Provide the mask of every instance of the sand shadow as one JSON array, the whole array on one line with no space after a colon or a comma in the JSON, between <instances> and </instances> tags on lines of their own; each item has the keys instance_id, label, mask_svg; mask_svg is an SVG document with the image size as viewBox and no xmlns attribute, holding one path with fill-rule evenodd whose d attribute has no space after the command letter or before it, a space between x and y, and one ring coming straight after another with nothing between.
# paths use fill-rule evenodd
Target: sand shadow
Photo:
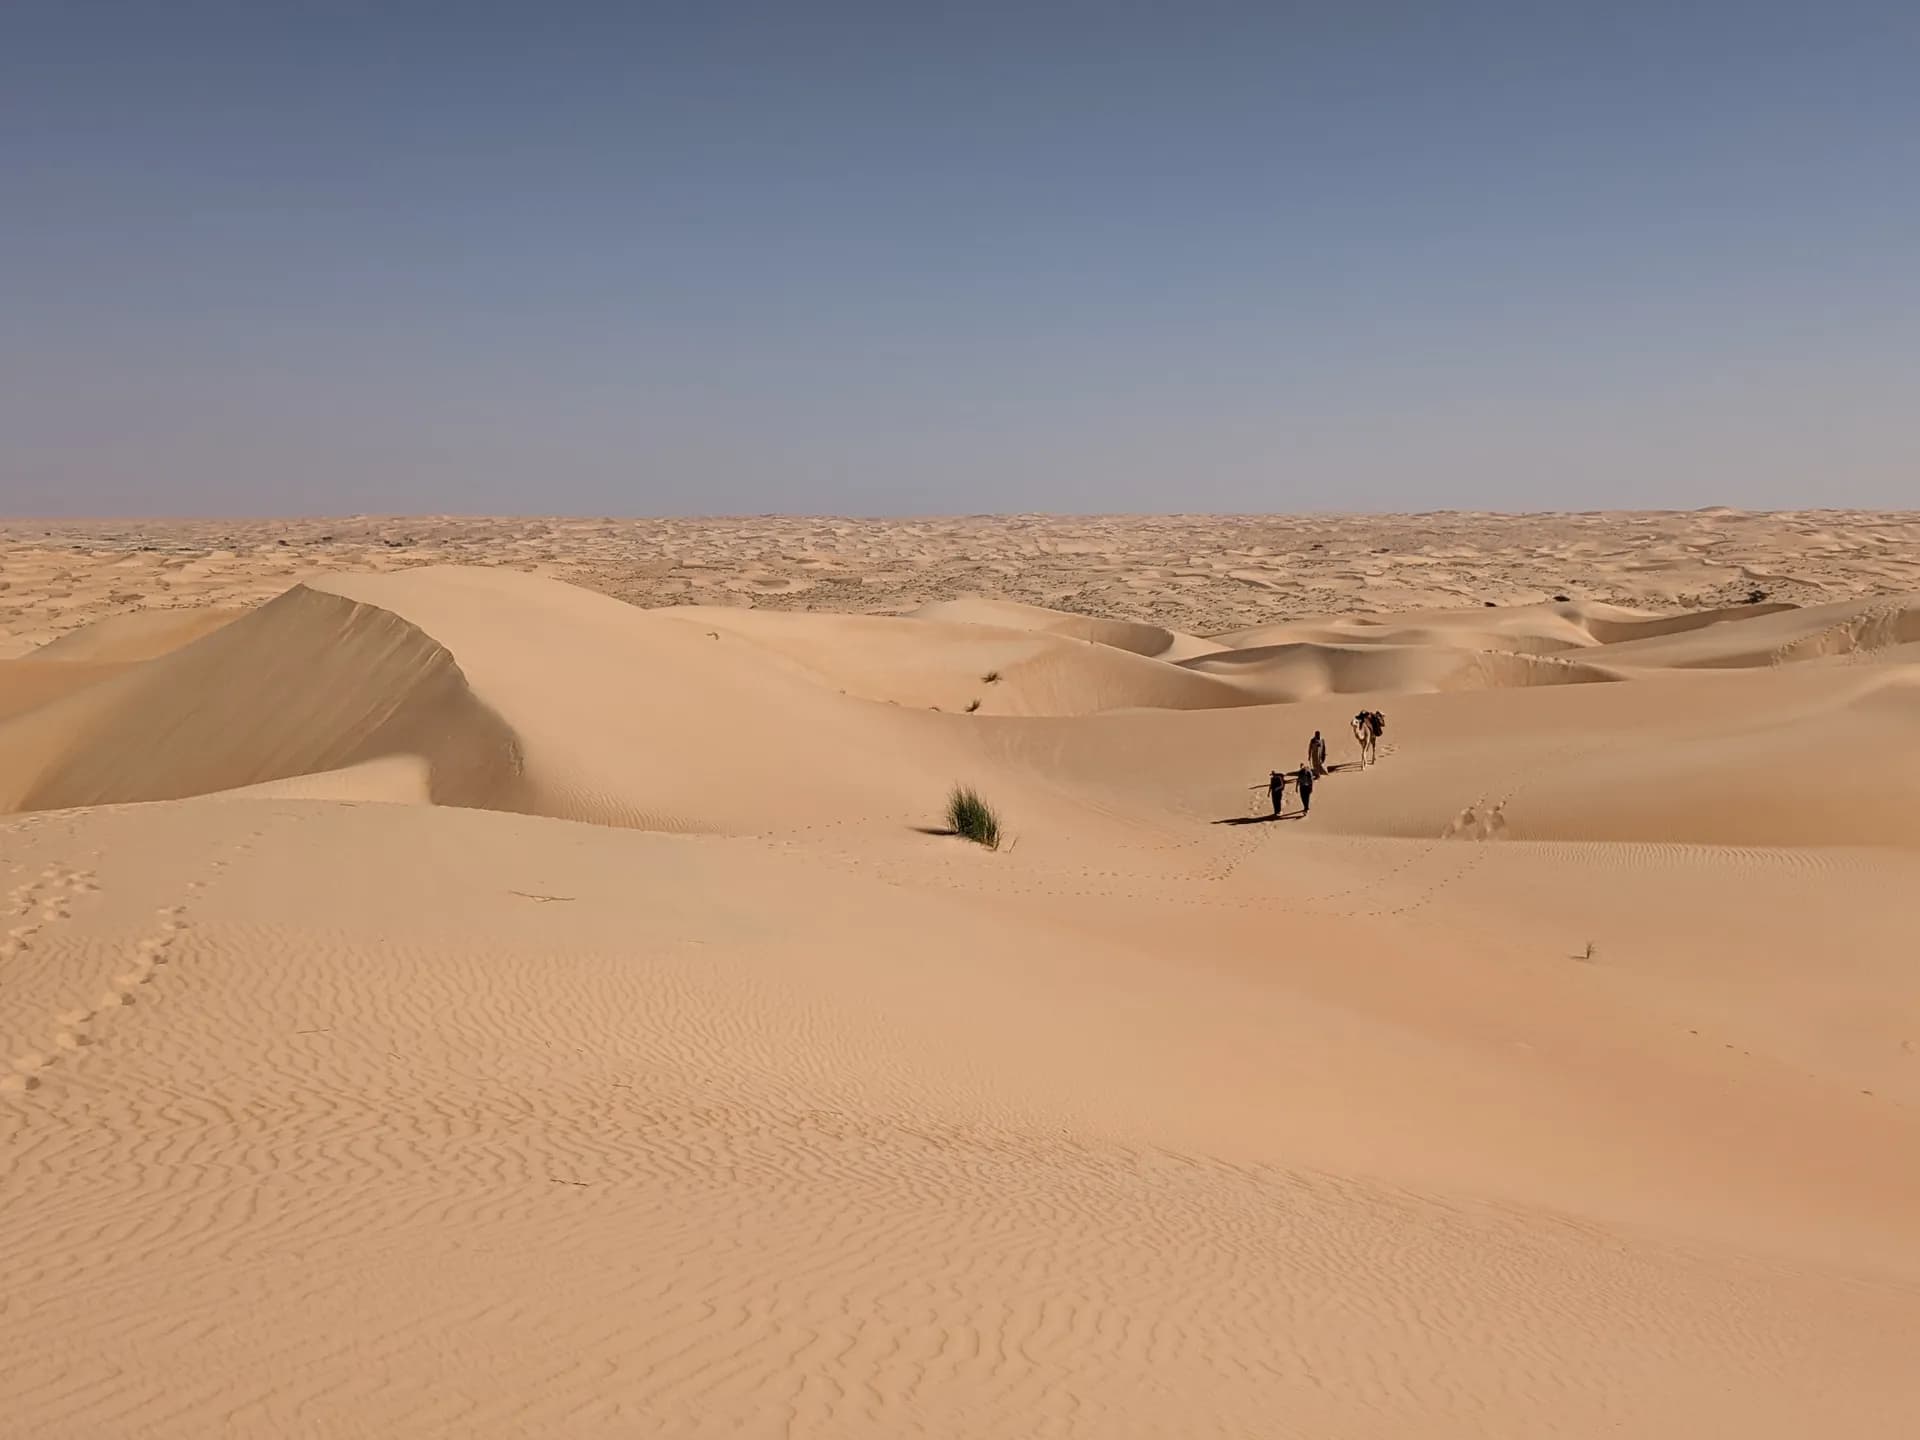
<instances>
[{"instance_id":1,"label":"sand shadow","mask_svg":"<svg viewBox=\"0 0 1920 1440\"><path fill-rule=\"evenodd\" d=\"M965 838L960 831L948 827L916 826L905 827L913 833L938 838ZM1015 851L1022 837L1016 834L1012 836L1003 843L983 844L982 848L1001 854L1010 855Z\"/></svg>"},{"instance_id":2,"label":"sand shadow","mask_svg":"<svg viewBox=\"0 0 1920 1440\"><path fill-rule=\"evenodd\" d=\"M1303 812L1295 811L1279 815L1238 816L1219 819L1209 823L1216 825L1239 826L1267 824L1282 821L1296 821L1305 818Z\"/></svg>"}]
</instances>

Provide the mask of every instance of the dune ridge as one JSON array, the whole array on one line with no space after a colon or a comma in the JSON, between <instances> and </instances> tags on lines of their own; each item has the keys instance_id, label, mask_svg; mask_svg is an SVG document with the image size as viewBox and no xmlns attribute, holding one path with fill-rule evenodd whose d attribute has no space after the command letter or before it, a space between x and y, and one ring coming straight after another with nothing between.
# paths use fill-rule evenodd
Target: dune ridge
<instances>
[{"instance_id":1,"label":"dune ridge","mask_svg":"<svg viewBox=\"0 0 1920 1440\"><path fill-rule=\"evenodd\" d=\"M628 603L545 572L412 564L303 572L249 606L75 627L0 664L0 1321L0 1435L1311 1435L1906 1435L1920 1400L1920 984L1910 960L1920 841L1920 600L1901 592L1663 612L1587 599L1291 615L1205 633L1009 600L936 595L883 616ZM1315 728L1333 751L1310 818L1265 816L1266 771L1298 764ZM993 854L938 832L953 782L979 784L1010 840ZM1365 704L1389 714L1380 764L1361 771L1347 720Z\"/></svg>"},{"instance_id":2,"label":"dune ridge","mask_svg":"<svg viewBox=\"0 0 1920 1440\"><path fill-rule=\"evenodd\" d=\"M1555 603L1486 618L1470 612L1293 623L1217 638L1207 652L1167 661L1140 652L1191 650L1145 627L1073 635L1072 618L1001 606L940 608L950 618L783 615L681 608L649 612L549 579L507 571L434 567L317 581L152 659L74 674L95 679L0 723L0 803L18 810L186 797L332 773L443 803L656 829L758 834L817 819L912 815L954 777L988 768L1030 809L1091 818L1168 807L1201 814L1234 803L1221 761L1258 775L1272 759L1270 705L1314 702L1310 724L1350 751L1346 708L1395 700L1396 725L1421 734L1421 764L1454 764L1449 781L1563 752L1588 718L1601 714L1610 770L1583 769L1578 800L1557 777L1444 813L1402 792L1385 812L1368 797L1326 815L1333 829L1391 835L1456 833L1497 812L1502 830L1541 839L1758 836L1770 843L1912 843L1920 833L1907 798L1917 773L1901 738L1913 718L1916 670L1903 654L1920 630L1920 599L1657 618ZM1819 755L1823 793L1860 802L1819 807L1765 777L1787 775ZM1615 691L1609 701L1533 702L1524 692L1577 686ZM359 767L401 756L420 767L417 781ZM1152 761L1136 780L1100 733ZM1207 742L1197 750L1178 713L1206 712ZM1068 747L1091 747L1102 772L1076 774ZM1486 691L1482 704L1431 699ZM60 643L85 654L86 631ZM1103 733L1073 728L1106 716Z\"/></svg>"},{"instance_id":3,"label":"dune ridge","mask_svg":"<svg viewBox=\"0 0 1920 1440\"><path fill-rule=\"evenodd\" d=\"M474 696L448 650L391 612L299 586L258 611L8 722L0 736L0 803L9 809L41 809L172 799L350 766L382 755L413 752L428 761L431 797L445 804L485 804L506 799L519 766L512 737Z\"/></svg>"}]
</instances>

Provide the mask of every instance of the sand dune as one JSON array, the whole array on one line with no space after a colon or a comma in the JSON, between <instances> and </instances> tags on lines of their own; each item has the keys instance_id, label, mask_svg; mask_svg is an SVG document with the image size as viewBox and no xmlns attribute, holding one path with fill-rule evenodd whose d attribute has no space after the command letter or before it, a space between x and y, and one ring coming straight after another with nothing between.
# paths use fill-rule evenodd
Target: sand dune
<instances>
[{"instance_id":1,"label":"sand dune","mask_svg":"<svg viewBox=\"0 0 1920 1440\"><path fill-rule=\"evenodd\" d=\"M1297 701L1330 694L1416 693L1442 688L1446 680L1463 666L1462 656L1448 650L1419 647L1347 646L1297 642L1251 646L1223 651L1184 662L1187 668L1230 681L1271 701Z\"/></svg>"},{"instance_id":2,"label":"sand dune","mask_svg":"<svg viewBox=\"0 0 1920 1440\"><path fill-rule=\"evenodd\" d=\"M1392 612L1282 611L1212 633L1072 614L1062 593L1000 601L929 593L885 616L630 604L565 581L561 532L527 525L498 540L538 569L411 564L256 576L217 609L76 612L11 590L22 636L59 637L0 665L0 1213L0 1435L1808 1435L1905 1436L1920 1405L1920 979L1909 960L1920 855L1920 601L1791 558L1819 604L1659 606L1529 595ZM1306 819L1264 820L1254 785L1321 729L1337 762ZM1010 843L992 854L937 832L953 781L976 782L1002 810ZM1677 537L1746 527L1722 515L1646 524L1658 575L1692 574ZM1389 713L1381 764L1359 771L1347 719L1364 704ZM766 588L801 570L744 560L727 574ZM1064 540L1034 521L1015 532L1064 567Z\"/></svg>"},{"instance_id":3,"label":"sand dune","mask_svg":"<svg viewBox=\"0 0 1920 1440\"><path fill-rule=\"evenodd\" d=\"M920 618L775 615L682 609L650 613L547 579L506 571L433 568L314 582L191 643L110 673L10 720L0 732L0 796L13 810L179 798L413 756L433 801L657 829L752 833L822 817L910 815L950 778L996 765L1039 804L1077 805L1051 782L1060 736L990 723L997 717L1069 717L1136 710L1129 744L1148 756L1161 800L1204 808L1211 793L1204 768L1186 779L1194 745L1172 712L1287 702L1403 698L1395 716L1420 735L1422 756L1475 774L1486 757L1563 748L1597 710L1584 699L1546 710L1522 702L1521 690L1620 681L1622 657L1668 657L1679 671L1733 667L1734 657L1830 652L1860 659L1920 628L1920 611L1907 601L1726 617L1656 635L1547 653L1483 649L1487 631L1439 616L1380 629L1461 638L1458 644L1249 644L1275 632L1227 637L1216 651L1172 664L1098 641L1067 640L1036 610L1026 631ZM1628 832L1718 841L1764 814L1767 843L1898 843L1915 830L1903 807L1912 671L1896 665L1768 688L1756 705L1750 684L1687 690L1687 678L1638 682L1605 709L1609 767L1568 772L1611 796L1536 825L1535 838L1618 838ZM1454 819L1399 793L1391 819L1363 802L1326 823L1395 834L1442 833ZM1275 718L1261 711L1236 722L1203 752L1249 770L1296 757L1261 752ZM1810 806L1785 777L1820 752L1826 794L1858 794L1863 805ZM1491 705L1430 710L1412 698L1470 690L1499 692ZM1549 619L1584 632L1595 618L1558 613L1515 625L1524 645L1537 646ZM1345 705L1316 712L1311 724L1347 747ZM1886 691L1896 698L1863 718L1855 702ZM1726 800L1752 801L1728 819ZM86 653L84 631L64 643Z\"/></svg>"},{"instance_id":4,"label":"sand dune","mask_svg":"<svg viewBox=\"0 0 1920 1440\"><path fill-rule=\"evenodd\" d=\"M1665 668L1742 668L1866 654L1920 641L1920 598L1908 596L1867 603L1853 601L1801 609L1773 608L1740 624L1719 623L1709 626L1660 628L1649 634L1626 633L1606 644L1607 658L1614 663Z\"/></svg>"},{"instance_id":5,"label":"sand dune","mask_svg":"<svg viewBox=\"0 0 1920 1440\"><path fill-rule=\"evenodd\" d=\"M31 657L0 662L0 722L13 715L35 710L69 694L84 690L121 672L123 666L110 662L103 663L46 661Z\"/></svg>"},{"instance_id":6,"label":"sand dune","mask_svg":"<svg viewBox=\"0 0 1920 1440\"><path fill-rule=\"evenodd\" d=\"M199 639L9 721L0 732L0 802L10 809L39 809L177 798L345 766L385 754L418 753L432 769L432 794L445 803L483 803L507 792L519 768L512 734L476 700L447 650L393 613L318 590L302 588Z\"/></svg>"},{"instance_id":7,"label":"sand dune","mask_svg":"<svg viewBox=\"0 0 1920 1440\"><path fill-rule=\"evenodd\" d=\"M1008 629L1027 630L1125 651L1149 658L1178 661L1219 648L1204 639L1133 621L1104 619L1028 604L992 600L975 596L924 605L911 613L920 618L955 623L985 624Z\"/></svg>"},{"instance_id":8,"label":"sand dune","mask_svg":"<svg viewBox=\"0 0 1920 1440\"><path fill-rule=\"evenodd\" d=\"M1265 702L1295 702L1327 695L1401 695L1460 689L1596 682L1619 678L1614 671L1553 656L1492 650L1467 652L1449 645L1337 645L1297 642L1225 650L1184 662L1187 668L1228 681Z\"/></svg>"},{"instance_id":9,"label":"sand dune","mask_svg":"<svg viewBox=\"0 0 1920 1440\"><path fill-rule=\"evenodd\" d=\"M912 520L784 517L632 520L418 516L198 522L0 520L0 659L18 655L106 615L264 603L304 578L445 564L537 571L647 608L691 604L847 613L902 613L971 596L1015 604L990 623L1020 629L1019 606L1033 606L1197 637L1243 631L1289 618L1367 613L1373 616L1537 606L1563 593L1577 602L1663 615L1742 605L1756 588L1770 601L1805 605L1920 591L1920 515L1908 512L1694 512L1509 515L978 517Z\"/></svg>"},{"instance_id":10,"label":"sand dune","mask_svg":"<svg viewBox=\"0 0 1920 1440\"><path fill-rule=\"evenodd\" d=\"M1500 608L1425 612L1412 616L1365 614L1300 618L1219 637L1218 646L1238 650L1285 643L1399 646L1542 655L1685 635L1697 635L1732 622L1784 614L1832 624L1832 617L1862 613L1886 606L1886 598L1809 608L1772 604L1719 608L1671 614L1648 614L1601 603L1568 601ZM1755 633L1748 625L1738 633Z\"/></svg>"},{"instance_id":11,"label":"sand dune","mask_svg":"<svg viewBox=\"0 0 1920 1440\"><path fill-rule=\"evenodd\" d=\"M125 663L146 660L177 649L220 628L244 612L240 607L209 606L200 608L134 611L108 615L51 641L33 651L33 659L68 662Z\"/></svg>"},{"instance_id":12,"label":"sand dune","mask_svg":"<svg viewBox=\"0 0 1920 1440\"><path fill-rule=\"evenodd\" d=\"M1067 627L1040 622L1017 628L953 618L975 608L964 605L947 618L843 616L681 607L655 612L663 618L754 643L820 682L860 698L930 709L994 715L1078 715L1127 708L1198 709L1249 703L1234 689L1142 655L1130 645L1072 637ZM1076 619L1029 606L1035 621ZM1115 629L1116 641L1138 641L1138 635Z\"/></svg>"}]
</instances>

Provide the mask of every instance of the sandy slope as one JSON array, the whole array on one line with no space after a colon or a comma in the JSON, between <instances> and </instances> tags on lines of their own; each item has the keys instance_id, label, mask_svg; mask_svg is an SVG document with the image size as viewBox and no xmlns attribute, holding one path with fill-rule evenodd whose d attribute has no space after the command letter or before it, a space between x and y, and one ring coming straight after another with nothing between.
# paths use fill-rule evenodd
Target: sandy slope
<instances>
[{"instance_id":1,"label":"sandy slope","mask_svg":"<svg viewBox=\"0 0 1920 1440\"><path fill-rule=\"evenodd\" d=\"M1589 600L1292 620L1203 639L995 602L930 605L909 618L640 609L532 574L432 567L319 576L244 614L82 629L0 672L0 871L0 1154L0 1435L951 1435L1906 1435L1920 1398L1920 977L1910 963L1920 856L1920 605L1900 597L1664 615ZM1254 821L1247 786L1322 729L1344 768L1360 703L1389 711L1383 763L1329 777L1308 820ZM954 778L986 787L1018 842L994 855L930 832Z\"/></svg>"}]
</instances>

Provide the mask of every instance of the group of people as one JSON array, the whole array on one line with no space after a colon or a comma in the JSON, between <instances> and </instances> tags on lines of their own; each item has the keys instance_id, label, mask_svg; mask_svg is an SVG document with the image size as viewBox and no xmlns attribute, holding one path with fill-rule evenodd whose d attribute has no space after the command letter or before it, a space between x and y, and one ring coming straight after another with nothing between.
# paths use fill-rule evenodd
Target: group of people
<instances>
[{"instance_id":1,"label":"group of people","mask_svg":"<svg viewBox=\"0 0 1920 1440\"><path fill-rule=\"evenodd\" d=\"M1317 779L1328 774L1327 745L1321 733L1316 729L1307 746L1306 763L1293 772L1271 771L1268 785L1273 815L1278 818L1282 814L1287 788L1290 782L1298 795L1303 816L1310 813L1312 793ZM1355 735L1363 741L1363 758L1369 758L1366 741L1375 740L1384 730L1384 716L1377 711L1364 711L1354 718Z\"/></svg>"},{"instance_id":2,"label":"group of people","mask_svg":"<svg viewBox=\"0 0 1920 1440\"><path fill-rule=\"evenodd\" d=\"M1291 773L1278 771L1270 772L1269 789L1273 816L1278 817L1282 812L1288 783L1291 779L1299 796L1303 814L1310 813L1312 793L1316 778L1315 770L1308 764Z\"/></svg>"}]
</instances>

